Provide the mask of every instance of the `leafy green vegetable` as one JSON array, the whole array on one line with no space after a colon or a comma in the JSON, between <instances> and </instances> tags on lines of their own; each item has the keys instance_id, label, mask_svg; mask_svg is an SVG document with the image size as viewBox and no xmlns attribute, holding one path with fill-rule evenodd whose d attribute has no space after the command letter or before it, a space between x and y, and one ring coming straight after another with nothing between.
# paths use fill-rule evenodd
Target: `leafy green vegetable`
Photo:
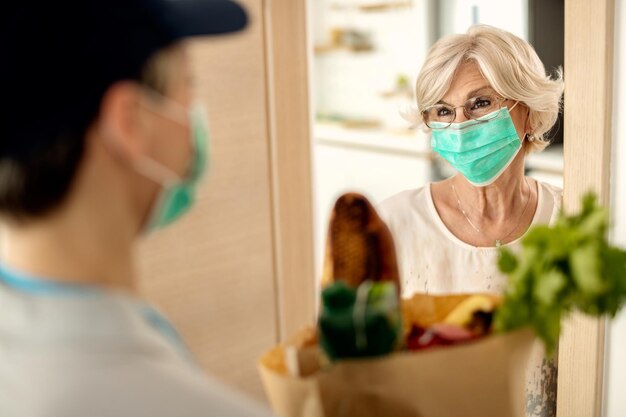
<instances>
[{"instance_id":1,"label":"leafy green vegetable","mask_svg":"<svg viewBox=\"0 0 626 417\"><path fill-rule=\"evenodd\" d=\"M501 248L498 264L500 270L509 276L509 285L502 305L495 315L494 322L496 331L503 332L526 326L532 327L545 344L548 355L553 353L559 338L561 319L574 308L591 315L615 315L626 301L626 251L609 245L606 236L608 228L608 212L597 204L595 195L587 194L583 199L580 214L568 216L561 212L554 226L534 226L521 241L521 250L517 254L507 248Z\"/></svg>"}]
</instances>

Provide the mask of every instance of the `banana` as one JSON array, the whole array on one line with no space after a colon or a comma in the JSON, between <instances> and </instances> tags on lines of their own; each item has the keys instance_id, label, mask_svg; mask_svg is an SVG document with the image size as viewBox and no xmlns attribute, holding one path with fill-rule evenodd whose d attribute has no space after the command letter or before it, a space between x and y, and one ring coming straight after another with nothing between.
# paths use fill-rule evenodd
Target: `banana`
<instances>
[{"instance_id":1,"label":"banana","mask_svg":"<svg viewBox=\"0 0 626 417\"><path fill-rule=\"evenodd\" d=\"M447 315L443 321L443 323L452 324L457 326L464 327L471 323L475 312L481 311L486 312L492 312L498 306L495 298L488 295L476 294L467 298L461 302Z\"/></svg>"}]
</instances>

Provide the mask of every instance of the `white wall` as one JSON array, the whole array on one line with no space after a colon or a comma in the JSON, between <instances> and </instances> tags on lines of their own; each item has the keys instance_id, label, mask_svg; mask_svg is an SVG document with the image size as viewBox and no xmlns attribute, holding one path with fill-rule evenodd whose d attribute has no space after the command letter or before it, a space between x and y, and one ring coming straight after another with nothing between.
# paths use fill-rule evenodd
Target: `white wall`
<instances>
[{"instance_id":1,"label":"white wall","mask_svg":"<svg viewBox=\"0 0 626 417\"><path fill-rule=\"evenodd\" d=\"M448 16L447 20L442 21L441 34L464 33L469 26L478 23L491 25L508 31L524 39L528 40L528 0L509 0L505 1L497 0L439 0L439 6Z\"/></svg>"},{"instance_id":2,"label":"white wall","mask_svg":"<svg viewBox=\"0 0 626 417\"><path fill-rule=\"evenodd\" d=\"M421 132L412 136L387 135L375 132L342 130L337 128L318 126L315 130L315 143L313 149L315 243L316 275L319 279L322 266L329 216L336 199L344 192L359 192L367 196L374 205L399 192L420 186L430 179L430 161L422 156L429 151L428 141Z\"/></svg>"},{"instance_id":3,"label":"white wall","mask_svg":"<svg viewBox=\"0 0 626 417\"><path fill-rule=\"evenodd\" d=\"M623 115L626 111L626 26L626 0L616 0L615 25L616 29L615 36L614 104L613 117L614 123L612 173L612 197L613 229L611 235L613 242L626 248L626 119ZM626 310L623 310L610 326L608 337L606 377L607 375L606 398L604 412L605 417L621 417L626 416Z\"/></svg>"}]
</instances>

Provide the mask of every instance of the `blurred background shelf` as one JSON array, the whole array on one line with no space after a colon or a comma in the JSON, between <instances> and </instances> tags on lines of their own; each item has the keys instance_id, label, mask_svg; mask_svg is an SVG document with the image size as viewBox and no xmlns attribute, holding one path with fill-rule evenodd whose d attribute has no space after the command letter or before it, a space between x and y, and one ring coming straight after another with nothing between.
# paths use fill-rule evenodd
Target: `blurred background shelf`
<instances>
[{"instance_id":1,"label":"blurred background shelf","mask_svg":"<svg viewBox=\"0 0 626 417\"><path fill-rule=\"evenodd\" d=\"M366 46L360 47L337 45L328 44L326 45L314 45L314 54L317 55L327 54L337 52L345 52L358 54L372 52L376 49L372 46Z\"/></svg>"},{"instance_id":2,"label":"blurred background shelf","mask_svg":"<svg viewBox=\"0 0 626 417\"><path fill-rule=\"evenodd\" d=\"M357 10L364 12L383 12L391 10L404 9L413 7L413 2L409 0L407 1L395 1L373 2L366 2L352 3L348 2L344 3L334 3L330 5L330 10L336 11Z\"/></svg>"},{"instance_id":3,"label":"blurred background shelf","mask_svg":"<svg viewBox=\"0 0 626 417\"><path fill-rule=\"evenodd\" d=\"M358 129L345 127L340 124L326 123L316 123L314 130L315 143L330 146L334 146L379 152L391 153L399 155L431 159L433 154L428 143L428 139L425 134L412 130L408 128L404 129L381 128L377 129Z\"/></svg>"}]
</instances>

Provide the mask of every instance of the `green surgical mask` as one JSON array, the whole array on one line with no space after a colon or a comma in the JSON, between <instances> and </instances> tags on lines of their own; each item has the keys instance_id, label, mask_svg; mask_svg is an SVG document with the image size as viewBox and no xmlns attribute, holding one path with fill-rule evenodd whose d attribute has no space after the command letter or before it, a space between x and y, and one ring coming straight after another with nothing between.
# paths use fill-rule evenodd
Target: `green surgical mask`
<instances>
[{"instance_id":1,"label":"green surgical mask","mask_svg":"<svg viewBox=\"0 0 626 417\"><path fill-rule=\"evenodd\" d=\"M185 111L188 115L191 132L193 147L193 154L185 177L181 177L170 169L155 160L145 157L139 160L135 167L141 174L161 185L161 190L151 210L146 227L147 231L154 231L170 224L178 219L190 209L194 203L198 183L207 169L208 162L207 157L209 150L209 135L204 108L199 105L194 105L189 111ZM187 123L172 115L170 119L182 123ZM170 105L180 106L176 103L170 102ZM162 114L167 118L167 114Z\"/></svg>"},{"instance_id":2,"label":"green surgical mask","mask_svg":"<svg viewBox=\"0 0 626 417\"><path fill-rule=\"evenodd\" d=\"M444 129L436 129L447 124L432 122L432 129L431 148L445 159L471 183L476 186L485 186L491 184L503 173L513 160L521 148L521 142L507 108L503 108L480 119L471 120L461 123L454 123Z\"/></svg>"}]
</instances>

